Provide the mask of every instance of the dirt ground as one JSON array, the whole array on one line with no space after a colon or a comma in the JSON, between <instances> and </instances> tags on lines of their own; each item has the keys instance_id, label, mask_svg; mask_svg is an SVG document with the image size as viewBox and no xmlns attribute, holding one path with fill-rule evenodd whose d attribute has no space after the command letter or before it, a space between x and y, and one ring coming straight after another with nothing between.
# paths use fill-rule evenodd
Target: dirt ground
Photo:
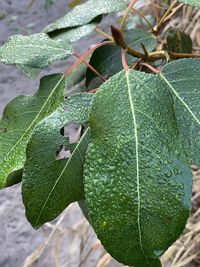
<instances>
[{"instance_id":1,"label":"dirt ground","mask_svg":"<svg viewBox=\"0 0 200 267\"><path fill-rule=\"evenodd\" d=\"M118 267L122 266L112 259L102 248L93 231L84 218L77 204L73 204L69 208L65 210L57 220L51 224L49 223L37 231L33 230L25 217L20 191L20 186L0 190L0 267L87 267ZM16 33L25 34L29 34L39 32L44 26L65 14L68 9L66 0L60 0L55 3L53 7L48 10L43 9L45 0L38 0L31 9L27 11L29 0L0 0L0 44L2 44L12 35ZM188 223L186 234L168 251L163 259L164 266L183 267L199 267L198 256L200 249L200 239L198 234L200 227L196 220L199 216L200 197L198 192L200 176L197 172L193 199L193 215ZM31 80L18 73L14 67L0 64L0 116L6 104L17 95L32 93L38 89L39 79ZM65 62L59 62L41 74L50 73L63 72L67 66ZM76 49L79 53L91 43L95 36L91 34L89 42L87 38L83 39ZM188 251L187 247L190 243L194 245ZM195 258L190 261L185 260L192 256Z\"/></svg>"}]
</instances>

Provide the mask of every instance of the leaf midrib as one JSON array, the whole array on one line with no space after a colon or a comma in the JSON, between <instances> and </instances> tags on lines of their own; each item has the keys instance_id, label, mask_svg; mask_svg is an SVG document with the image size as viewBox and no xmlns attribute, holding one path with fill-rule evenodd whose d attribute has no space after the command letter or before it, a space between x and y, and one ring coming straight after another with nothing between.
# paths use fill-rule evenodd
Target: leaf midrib
<instances>
[{"instance_id":1,"label":"leaf midrib","mask_svg":"<svg viewBox=\"0 0 200 267\"><path fill-rule=\"evenodd\" d=\"M21 137L20 137L16 143L7 154L0 163L1 164L6 161L8 157L11 153L23 139L34 124L37 120L40 115L45 107L56 90L59 85L65 77L63 75L60 80L59 80L54 88L50 94L47 99L44 103L37 115L34 119L30 124L27 129Z\"/></svg>"},{"instance_id":2,"label":"leaf midrib","mask_svg":"<svg viewBox=\"0 0 200 267\"><path fill-rule=\"evenodd\" d=\"M129 78L129 71L130 70L126 71L126 79L127 83L128 95L130 106L132 116L133 124L134 128L133 131L135 138L135 144L136 162L136 172L137 188L138 206L137 222L138 224L139 238L140 246L143 254L145 255L144 252L142 244L142 239L140 221L140 211L141 207L140 192L140 182L139 163L139 155L138 146L139 144L138 139L138 135L136 118L135 111L134 102L132 98L130 83Z\"/></svg>"}]
</instances>

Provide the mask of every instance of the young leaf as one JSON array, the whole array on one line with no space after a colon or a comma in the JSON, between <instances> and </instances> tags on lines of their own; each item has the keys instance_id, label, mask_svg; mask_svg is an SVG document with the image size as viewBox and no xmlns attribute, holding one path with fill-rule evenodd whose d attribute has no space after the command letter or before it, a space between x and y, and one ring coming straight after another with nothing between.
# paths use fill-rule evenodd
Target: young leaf
<instances>
[{"instance_id":1,"label":"young leaf","mask_svg":"<svg viewBox=\"0 0 200 267\"><path fill-rule=\"evenodd\" d=\"M38 124L34 131L27 147L27 158L24 169L22 184L22 195L24 204L26 208L26 216L34 228L37 228L46 222L55 218L72 202L84 199L83 182L83 169L85 154L88 145L89 137L89 129L87 125L88 117L88 113L92 102L93 94L87 94L79 94L71 96L67 101L65 107L59 109L50 116ZM62 146L68 147L70 145L60 132L65 125L72 123L77 123L84 124L86 128L83 134L71 153L70 157L66 159L57 159L56 156Z\"/></svg>"},{"instance_id":2,"label":"young leaf","mask_svg":"<svg viewBox=\"0 0 200 267\"><path fill-rule=\"evenodd\" d=\"M200 92L199 88L200 82L200 59L185 59L181 60L178 60L166 65L162 70L160 76L169 87L174 97L175 105L175 110L177 122L188 157L191 162L199 166L200 166L200 138L199 134L200 132Z\"/></svg>"},{"instance_id":3,"label":"young leaf","mask_svg":"<svg viewBox=\"0 0 200 267\"><path fill-rule=\"evenodd\" d=\"M39 90L34 96L20 96L11 101L7 106L4 111L2 120L0 124L0 188L6 184L6 180L9 174L13 172L22 168L24 164L25 158L25 152L28 141L33 130L36 124L41 120L52 113L56 109L62 104L64 100L64 96L65 80L64 76L57 74L58 75L53 75L42 78Z\"/></svg>"},{"instance_id":4,"label":"young leaf","mask_svg":"<svg viewBox=\"0 0 200 267\"><path fill-rule=\"evenodd\" d=\"M72 48L70 44L66 42L62 42L51 40L47 35L43 33L38 33L40 34L35 34L28 36L15 35L10 38L7 43L4 44L0 49L0 61L6 64L23 65L27 66L31 68L44 68L48 66L56 60L62 59L66 58L72 54Z\"/></svg>"},{"instance_id":5,"label":"young leaf","mask_svg":"<svg viewBox=\"0 0 200 267\"><path fill-rule=\"evenodd\" d=\"M119 71L123 69L123 67L121 61L121 48L120 48L116 46L110 45L108 46L104 46L97 49L95 51L92 56L90 60L90 64L102 75L108 78L119 72ZM148 51L150 52L155 49L156 45L156 41L155 36L154 36L150 33L145 32L142 30L138 29L135 29L125 32L125 37L126 41L130 47L141 52L143 52L141 44L142 42ZM92 79L96 77L96 74L93 72L88 68L86 76L86 84L88 85L91 81ZM130 64L135 61L135 60L136 59L129 55L127 55L127 63Z\"/></svg>"},{"instance_id":6,"label":"young leaf","mask_svg":"<svg viewBox=\"0 0 200 267\"><path fill-rule=\"evenodd\" d=\"M80 26L87 24L100 15L110 13L117 12L123 10L127 7L124 0L103 0L105 1L99 0L90 0L85 3L77 6L70 12L68 13L63 17L59 19L53 23L44 28L44 32L48 33L59 29L63 29Z\"/></svg>"},{"instance_id":7,"label":"young leaf","mask_svg":"<svg viewBox=\"0 0 200 267\"><path fill-rule=\"evenodd\" d=\"M170 52L183 53L192 53L193 47L192 39L191 39L189 35L185 34L185 33L175 29L172 28L168 30L167 37L167 47Z\"/></svg>"},{"instance_id":8,"label":"young leaf","mask_svg":"<svg viewBox=\"0 0 200 267\"><path fill-rule=\"evenodd\" d=\"M184 3L188 5L199 7L200 7L200 0L179 0L179 2Z\"/></svg>"},{"instance_id":9,"label":"young leaf","mask_svg":"<svg viewBox=\"0 0 200 267\"><path fill-rule=\"evenodd\" d=\"M158 258L179 236L182 232L189 214L191 193L192 174L185 158L175 118L173 106L173 99L167 85L163 82L158 75L152 75L132 70L120 72L107 81L95 95L90 115L91 141L87 151L85 170L85 191L88 211L91 223L105 248L114 258L126 265L138 267L152 267L161 266Z\"/></svg>"}]
</instances>

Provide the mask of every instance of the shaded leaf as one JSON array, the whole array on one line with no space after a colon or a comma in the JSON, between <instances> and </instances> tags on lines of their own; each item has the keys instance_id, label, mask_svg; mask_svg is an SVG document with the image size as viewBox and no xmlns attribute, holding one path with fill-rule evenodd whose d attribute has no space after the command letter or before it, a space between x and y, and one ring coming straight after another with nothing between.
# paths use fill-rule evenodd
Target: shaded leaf
<instances>
[{"instance_id":1,"label":"shaded leaf","mask_svg":"<svg viewBox=\"0 0 200 267\"><path fill-rule=\"evenodd\" d=\"M42 78L39 90L35 95L31 96L21 96L17 97L9 103L6 107L4 111L2 120L0 124L0 187L2 187L6 184L6 180L9 174L13 172L22 168L24 164L25 158L25 152L28 141L33 130L36 124L41 120L52 113L56 109L62 104L64 100L64 96L65 80L64 76L59 74L55 75L52 75Z\"/></svg>"},{"instance_id":2,"label":"shaded leaf","mask_svg":"<svg viewBox=\"0 0 200 267\"><path fill-rule=\"evenodd\" d=\"M66 58L72 54L72 48L70 44L66 42L62 42L51 40L47 35L43 33L35 34L29 36L15 35L10 38L7 43L4 44L0 49L0 61L6 64L23 65L27 66L31 68L44 68L48 66L56 60L62 59Z\"/></svg>"},{"instance_id":3,"label":"shaded leaf","mask_svg":"<svg viewBox=\"0 0 200 267\"><path fill-rule=\"evenodd\" d=\"M98 0L90 0L85 3L77 6L70 12L68 13L63 17L54 22L46 27L45 26L44 32L48 33L59 29L63 29L73 27L81 26L85 24L87 24L100 15L110 13L117 12L123 10L127 7L124 0L104 0L106 1Z\"/></svg>"},{"instance_id":4,"label":"shaded leaf","mask_svg":"<svg viewBox=\"0 0 200 267\"><path fill-rule=\"evenodd\" d=\"M50 38L55 40L59 40L63 42L70 42L72 43L77 41L78 40L94 31L99 22L100 21L98 20L88 24L79 27L75 27L68 29L69 28L65 29L58 30L51 32L48 34Z\"/></svg>"},{"instance_id":5,"label":"shaded leaf","mask_svg":"<svg viewBox=\"0 0 200 267\"><path fill-rule=\"evenodd\" d=\"M50 116L38 124L33 133L27 148L27 158L24 169L22 187L22 195L24 204L26 208L26 216L34 228L37 228L46 222L55 218L71 203L78 200L84 199L83 182L83 169L85 153L88 145L89 137L89 129L87 126L88 114L93 96L92 94L78 94L70 97L67 101L65 107L59 109ZM83 134L78 142L71 151L70 157L66 159L60 159L56 158L58 152L63 145L67 150L70 144L68 143L66 139L60 132L62 128L72 122L75 123L83 124L86 128Z\"/></svg>"},{"instance_id":6,"label":"shaded leaf","mask_svg":"<svg viewBox=\"0 0 200 267\"><path fill-rule=\"evenodd\" d=\"M193 45L192 40L189 35L185 34L185 33L175 29L172 28L168 30L167 37L167 47L170 52L183 53L192 53L193 49Z\"/></svg>"},{"instance_id":7,"label":"shaded leaf","mask_svg":"<svg viewBox=\"0 0 200 267\"><path fill-rule=\"evenodd\" d=\"M121 70L123 69L121 58L121 48L111 45L107 45L109 46L104 46L97 49L95 51L92 56L90 60L90 63L99 73L107 78L112 76L117 73ZM138 29L135 29L125 32L125 38L130 47L141 52L143 52L141 45L141 43L143 43L148 51L150 52L155 49L156 45L156 38L150 33L145 32L142 30ZM92 78L93 80L96 76L97 75L88 68L86 76L86 83L87 85L91 82ZM133 63L136 59L129 55L127 55L127 63L129 64Z\"/></svg>"},{"instance_id":8,"label":"shaded leaf","mask_svg":"<svg viewBox=\"0 0 200 267\"><path fill-rule=\"evenodd\" d=\"M167 65L162 69L161 76L162 78L169 87L174 97L176 118L180 132L181 132L182 140L184 142L186 151L190 162L200 166L200 152L199 154L200 146L200 87L200 59L184 59L175 61Z\"/></svg>"},{"instance_id":9,"label":"shaded leaf","mask_svg":"<svg viewBox=\"0 0 200 267\"><path fill-rule=\"evenodd\" d=\"M91 141L87 151L85 170L85 191L88 211L91 223L105 248L114 258L126 265L138 267L152 267L161 266L158 257L177 239L184 229L189 213L190 205L192 176L191 171L186 161L175 118L173 106L173 99L167 85L162 81L158 75L152 75L132 70L120 72L107 81L95 95L90 115Z\"/></svg>"},{"instance_id":10,"label":"shaded leaf","mask_svg":"<svg viewBox=\"0 0 200 267\"><path fill-rule=\"evenodd\" d=\"M184 3L188 5L199 7L200 7L200 0L179 0L179 2Z\"/></svg>"},{"instance_id":11,"label":"shaded leaf","mask_svg":"<svg viewBox=\"0 0 200 267\"><path fill-rule=\"evenodd\" d=\"M10 174L7 178L6 184L5 187L9 187L19 183L22 181L22 177L23 169L21 169L16 171L15 171Z\"/></svg>"}]
</instances>

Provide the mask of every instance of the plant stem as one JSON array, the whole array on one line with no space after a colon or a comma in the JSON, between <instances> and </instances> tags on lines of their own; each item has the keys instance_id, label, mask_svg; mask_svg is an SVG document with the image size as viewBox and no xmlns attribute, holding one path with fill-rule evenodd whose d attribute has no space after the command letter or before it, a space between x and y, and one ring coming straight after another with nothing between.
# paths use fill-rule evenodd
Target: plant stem
<instances>
[{"instance_id":1,"label":"plant stem","mask_svg":"<svg viewBox=\"0 0 200 267\"><path fill-rule=\"evenodd\" d=\"M95 31L99 34L103 36L107 39L111 41L113 41L113 40L112 36L111 36L105 32L103 31L98 27L96 27Z\"/></svg>"},{"instance_id":2,"label":"plant stem","mask_svg":"<svg viewBox=\"0 0 200 267\"><path fill-rule=\"evenodd\" d=\"M128 71L129 67L126 61L126 57L127 51L126 49L124 50L122 50L122 64L125 71Z\"/></svg>"},{"instance_id":3,"label":"plant stem","mask_svg":"<svg viewBox=\"0 0 200 267\"><path fill-rule=\"evenodd\" d=\"M196 54L184 53L179 53L171 52L169 53L170 57L170 58L174 59L185 58L200 58L200 54Z\"/></svg>"},{"instance_id":4,"label":"plant stem","mask_svg":"<svg viewBox=\"0 0 200 267\"><path fill-rule=\"evenodd\" d=\"M101 80L105 82L106 80L95 68L86 61L83 59L82 62L89 68L99 77L101 78ZM79 59L82 57L78 54L79 53L74 52L73 55Z\"/></svg>"},{"instance_id":5,"label":"plant stem","mask_svg":"<svg viewBox=\"0 0 200 267\"><path fill-rule=\"evenodd\" d=\"M152 32L154 33L154 28L153 27L146 17L138 10L134 8L132 8L133 12L135 13L140 17L145 20L145 21L149 27Z\"/></svg>"},{"instance_id":6,"label":"plant stem","mask_svg":"<svg viewBox=\"0 0 200 267\"><path fill-rule=\"evenodd\" d=\"M125 12L124 16L123 16L120 28L121 32L125 31L124 30L124 27L129 14L131 10L137 1L138 0L132 0L129 5Z\"/></svg>"},{"instance_id":7,"label":"plant stem","mask_svg":"<svg viewBox=\"0 0 200 267\"><path fill-rule=\"evenodd\" d=\"M174 59L181 58L200 58L200 54L179 53L176 53L164 51L158 51L147 53L142 53L133 49L134 48L129 47L125 40L123 35L121 31L115 27L111 25L111 30L114 41L116 45L126 50L128 54L132 55L134 57L140 58L149 61L155 61L159 59L166 59L167 61L171 59L170 58Z\"/></svg>"},{"instance_id":8,"label":"plant stem","mask_svg":"<svg viewBox=\"0 0 200 267\"><path fill-rule=\"evenodd\" d=\"M66 76L74 70L72 69L74 69L86 59L89 55L93 53L96 49L105 45L112 45L115 43L112 41L106 41L101 43L100 43L96 45L88 50L73 64L65 71L63 75Z\"/></svg>"},{"instance_id":9,"label":"plant stem","mask_svg":"<svg viewBox=\"0 0 200 267\"><path fill-rule=\"evenodd\" d=\"M169 7L160 20L154 29L155 32L158 32L159 29L163 23L165 19L169 14L173 8L177 3L177 0L175 0Z\"/></svg>"}]
</instances>

